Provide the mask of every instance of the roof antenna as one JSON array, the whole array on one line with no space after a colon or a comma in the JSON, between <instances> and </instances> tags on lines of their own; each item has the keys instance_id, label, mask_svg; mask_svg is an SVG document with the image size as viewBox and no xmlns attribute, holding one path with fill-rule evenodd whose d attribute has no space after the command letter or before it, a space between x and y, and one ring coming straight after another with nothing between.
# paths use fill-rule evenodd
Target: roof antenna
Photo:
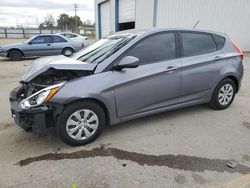
<instances>
[{"instance_id":1,"label":"roof antenna","mask_svg":"<svg viewBox=\"0 0 250 188\"><path fill-rule=\"evenodd\" d=\"M198 20L193 27L194 30L195 28L198 24L199 24L200 20Z\"/></svg>"}]
</instances>

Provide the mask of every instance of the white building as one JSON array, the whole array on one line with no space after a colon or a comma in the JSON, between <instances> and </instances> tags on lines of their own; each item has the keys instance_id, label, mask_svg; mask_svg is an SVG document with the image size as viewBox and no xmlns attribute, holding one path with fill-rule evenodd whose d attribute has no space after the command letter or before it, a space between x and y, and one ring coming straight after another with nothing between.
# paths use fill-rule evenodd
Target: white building
<instances>
[{"instance_id":1,"label":"white building","mask_svg":"<svg viewBox=\"0 0 250 188\"><path fill-rule=\"evenodd\" d=\"M250 51L250 0L95 0L96 20L96 34L97 38L101 38L109 34L122 30L135 28L140 29L152 27L179 27L192 28L199 20L199 24L195 27L199 29L215 30L213 31L225 32L239 44L243 50Z\"/></svg>"}]
</instances>

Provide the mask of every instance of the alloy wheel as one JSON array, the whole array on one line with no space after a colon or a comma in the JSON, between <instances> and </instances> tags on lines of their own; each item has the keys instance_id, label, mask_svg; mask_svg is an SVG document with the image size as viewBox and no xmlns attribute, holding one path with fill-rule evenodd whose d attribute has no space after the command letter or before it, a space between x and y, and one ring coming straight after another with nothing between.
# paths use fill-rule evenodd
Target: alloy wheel
<instances>
[{"instance_id":1,"label":"alloy wheel","mask_svg":"<svg viewBox=\"0 0 250 188\"><path fill-rule=\"evenodd\" d=\"M223 85L219 91L218 96L218 100L220 104L224 106L228 105L231 101L233 97L234 93L234 90L232 85L228 83L224 85Z\"/></svg>"}]
</instances>

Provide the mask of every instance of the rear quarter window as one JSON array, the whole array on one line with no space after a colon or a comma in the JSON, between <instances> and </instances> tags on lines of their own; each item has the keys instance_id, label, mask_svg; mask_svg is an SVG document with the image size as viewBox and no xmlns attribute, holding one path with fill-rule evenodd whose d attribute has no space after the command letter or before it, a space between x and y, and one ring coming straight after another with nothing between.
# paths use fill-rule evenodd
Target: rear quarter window
<instances>
[{"instance_id":1,"label":"rear quarter window","mask_svg":"<svg viewBox=\"0 0 250 188\"><path fill-rule=\"evenodd\" d=\"M214 34L213 33L213 37L217 46L217 50L219 50L223 48L225 44L225 37Z\"/></svg>"},{"instance_id":2,"label":"rear quarter window","mask_svg":"<svg viewBox=\"0 0 250 188\"><path fill-rule=\"evenodd\" d=\"M54 43L67 42L64 38L60 37L61 36L54 35L53 37L53 41Z\"/></svg>"},{"instance_id":3,"label":"rear quarter window","mask_svg":"<svg viewBox=\"0 0 250 188\"><path fill-rule=\"evenodd\" d=\"M182 35L181 36L183 48L182 56L185 57L200 55L210 53L217 51L217 47L215 41L212 36L212 35L204 33L194 33L184 32L180 34Z\"/></svg>"}]
</instances>

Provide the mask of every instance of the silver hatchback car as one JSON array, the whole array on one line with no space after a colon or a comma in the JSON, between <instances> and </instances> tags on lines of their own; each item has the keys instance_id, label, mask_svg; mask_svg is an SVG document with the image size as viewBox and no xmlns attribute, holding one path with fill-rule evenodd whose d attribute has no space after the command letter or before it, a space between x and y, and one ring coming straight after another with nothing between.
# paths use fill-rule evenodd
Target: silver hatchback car
<instances>
[{"instance_id":1,"label":"silver hatchback car","mask_svg":"<svg viewBox=\"0 0 250 188\"><path fill-rule=\"evenodd\" d=\"M74 145L81 145L89 143L96 139L105 126L112 125L145 116L166 111L204 103L209 103L212 108L220 110L225 109L233 102L235 94L239 91L243 74L243 54L240 48L225 34L198 30L172 29L152 29L142 31L134 30L118 33L100 40L87 48L80 51L71 57L57 56L38 59L28 66L23 75L20 86L14 89L10 94L10 98L12 115L17 123L26 130L30 130L44 136L48 127L55 126L59 135L66 143Z\"/></svg>"}]
</instances>

